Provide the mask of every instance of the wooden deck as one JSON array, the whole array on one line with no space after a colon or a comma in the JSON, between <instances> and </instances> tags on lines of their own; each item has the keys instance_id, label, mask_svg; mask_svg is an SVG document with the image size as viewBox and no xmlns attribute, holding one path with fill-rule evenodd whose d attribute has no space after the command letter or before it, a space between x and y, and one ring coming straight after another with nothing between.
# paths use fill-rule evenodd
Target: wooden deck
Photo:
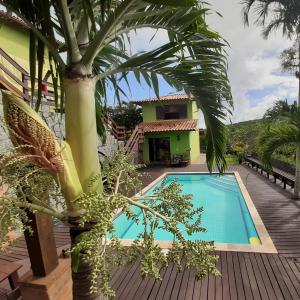
<instances>
[{"instance_id":1,"label":"wooden deck","mask_svg":"<svg viewBox=\"0 0 300 300\"><path fill-rule=\"evenodd\" d=\"M239 252L215 252L220 257L217 266L222 273L221 277L209 276L200 281L196 281L193 271L185 269L179 274L171 263L166 270L161 270L162 282L151 279L142 280L138 268L138 262L125 268L116 269L113 274L112 285L117 293L116 299L125 300L134 299L138 300L155 299L191 299L217 299L237 299L269 300L278 299L300 299L300 201L291 200L292 193L288 190L283 190L281 186L275 184L269 179L259 174L254 170L245 166L238 165L229 169L239 172L262 219L278 251L278 254L243 253ZM164 169L156 167L145 169L152 175L152 179L145 180L145 186L151 181L166 171L206 171L206 167L202 165L193 165L185 168L175 169ZM15 246L12 253L8 255L1 255L0 260L15 261L27 257L25 242L21 239ZM61 226L56 226L55 233L57 245L62 246L69 242L67 229Z\"/></svg>"}]
</instances>

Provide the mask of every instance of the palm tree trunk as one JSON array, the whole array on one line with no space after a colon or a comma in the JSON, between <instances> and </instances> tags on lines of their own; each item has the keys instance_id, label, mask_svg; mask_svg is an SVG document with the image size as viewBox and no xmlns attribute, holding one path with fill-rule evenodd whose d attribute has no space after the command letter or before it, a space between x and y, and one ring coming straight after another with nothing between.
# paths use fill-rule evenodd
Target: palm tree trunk
<instances>
[{"instance_id":1,"label":"palm tree trunk","mask_svg":"<svg viewBox=\"0 0 300 300\"><path fill-rule=\"evenodd\" d=\"M87 262L85 258L86 254L80 254L78 267L76 272L72 271L73 291L73 300L108 300L108 298L98 293L90 293L90 288L92 284L90 276L92 270L92 266ZM87 228L72 227L70 230L71 241L71 245L74 246L76 242L76 237L80 234L91 229L88 225Z\"/></svg>"},{"instance_id":2,"label":"palm tree trunk","mask_svg":"<svg viewBox=\"0 0 300 300\"><path fill-rule=\"evenodd\" d=\"M300 194L300 145L298 144L297 143L296 152L296 168L295 179L294 196L295 198L299 198Z\"/></svg>"},{"instance_id":3,"label":"palm tree trunk","mask_svg":"<svg viewBox=\"0 0 300 300\"><path fill-rule=\"evenodd\" d=\"M84 192L95 191L102 192L102 181L100 178L101 173L98 154L98 141L96 125L95 98L95 80L92 78L79 78L71 79L67 78L64 80L66 97L65 102L65 115L66 139L71 148L77 172ZM98 180L93 181L92 185L91 181L95 176L99 176Z\"/></svg>"},{"instance_id":4,"label":"palm tree trunk","mask_svg":"<svg viewBox=\"0 0 300 300\"><path fill-rule=\"evenodd\" d=\"M98 154L98 141L96 125L95 98L95 80L92 78L77 78L73 79L67 78L64 80L65 92L65 117L66 139L71 149L80 182L85 193L90 191L97 192L102 192L102 185L101 172ZM78 300L106 299L99 294L90 294L91 282L90 276L92 267L84 260L85 255L83 252L79 257L79 266L76 272L72 271L73 287L73 299ZM77 236L85 231L88 231L92 228L88 225L83 229L78 227L78 215L75 218L69 217L69 222L72 226L70 230L71 242L71 246L75 245ZM95 181L95 176L98 177Z\"/></svg>"},{"instance_id":5,"label":"palm tree trunk","mask_svg":"<svg viewBox=\"0 0 300 300\"><path fill-rule=\"evenodd\" d=\"M300 145L298 144L297 143L296 154L296 169L295 180L294 195L297 199L300 195ZM298 36L298 43L299 47L298 52L298 64L299 62L298 71L297 77L298 79L298 111L300 108L300 33Z\"/></svg>"}]
</instances>

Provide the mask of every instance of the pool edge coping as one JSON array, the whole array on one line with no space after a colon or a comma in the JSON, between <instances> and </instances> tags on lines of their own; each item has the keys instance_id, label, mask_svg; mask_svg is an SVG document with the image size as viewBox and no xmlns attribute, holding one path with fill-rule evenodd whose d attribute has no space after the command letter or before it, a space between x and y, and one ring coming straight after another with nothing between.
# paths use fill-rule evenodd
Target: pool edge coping
<instances>
[{"instance_id":1,"label":"pool edge coping","mask_svg":"<svg viewBox=\"0 0 300 300\"><path fill-rule=\"evenodd\" d=\"M255 206L245 185L244 184L238 171L233 171L229 172L225 172L224 174L233 174L235 177L248 209L254 224L260 240L261 244L260 245L246 244L234 244L218 243L214 243L215 250L220 251L252 252L259 253L264 253L277 254L278 252L263 222ZM205 172L165 172L136 194L133 196L139 196L145 193L166 176L172 174L220 174L217 172L211 172L213 173ZM172 242L168 241L161 240L157 240L154 242L163 249L170 249L172 246ZM134 240L126 239L120 239L122 246L130 246Z\"/></svg>"}]
</instances>

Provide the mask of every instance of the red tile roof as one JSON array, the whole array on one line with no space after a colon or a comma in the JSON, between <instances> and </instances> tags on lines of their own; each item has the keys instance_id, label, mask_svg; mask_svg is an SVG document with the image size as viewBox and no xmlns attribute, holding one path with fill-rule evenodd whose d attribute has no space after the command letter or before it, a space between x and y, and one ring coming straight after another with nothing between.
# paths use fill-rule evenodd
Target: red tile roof
<instances>
[{"instance_id":1,"label":"red tile roof","mask_svg":"<svg viewBox=\"0 0 300 300\"><path fill-rule=\"evenodd\" d=\"M188 131L197 130L198 120L161 120L163 121L148 122L144 122L139 125L139 129L140 128L145 132L156 132L177 131Z\"/></svg>"},{"instance_id":2,"label":"red tile roof","mask_svg":"<svg viewBox=\"0 0 300 300\"><path fill-rule=\"evenodd\" d=\"M5 21L17 26L26 30L29 30L30 28L23 20L2 10L0 10L0 19L1 21Z\"/></svg>"},{"instance_id":3,"label":"red tile roof","mask_svg":"<svg viewBox=\"0 0 300 300\"><path fill-rule=\"evenodd\" d=\"M159 98L152 98L140 100L131 101L132 103L137 104L149 102L153 102L168 101L184 100L188 101L193 99L192 95L184 94L174 94L172 95L162 96Z\"/></svg>"}]
</instances>

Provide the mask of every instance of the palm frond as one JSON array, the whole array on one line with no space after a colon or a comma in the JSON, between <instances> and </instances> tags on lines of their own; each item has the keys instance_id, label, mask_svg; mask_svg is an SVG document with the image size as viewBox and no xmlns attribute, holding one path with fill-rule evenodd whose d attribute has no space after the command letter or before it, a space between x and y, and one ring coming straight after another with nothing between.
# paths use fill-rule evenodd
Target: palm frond
<instances>
[{"instance_id":1,"label":"palm frond","mask_svg":"<svg viewBox=\"0 0 300 300\"><path fill-rule=\"evenodd\" d=\"M159 97L159 92L156 80L156 75L161 75L170 85L183 90L187 93L192 94L198 101L199 107L204 114L207 130L209 144L207 154L208 169L212 170L213 164L216 163L220 171L224 171L226 166L223 157L225 147L224 136L224 127L223 122L226 117L226 107L230 111L232 104L232 99L226 71L226 60L224 54L221 49L223 45L220 41L198 35L188 35L179 40L170 42L152 51L135 54L116 66L107 69L103 72L99 73L98 78L102 80L106 80L115 74L122 73L124 79L129 72L133 72L139 81L142 76L148 85L154 87L154 91ZM193 56L192 57L186 49L188 48L192 49ZM178 53L185 53L180 57ZM106 65L110 67L111 64L107 62Z\"/></svg>"},{"instance_id":2,"label":"palm frond","mask_svg":"<svg viewBox=\"0 0 300 300\"><path fill-rule=\"evenodd\" d=\"M263 131L259 137L259 154L263 163L267 168L271 168L271 162L272 154L280 147L287 144L300 144L300 132L299 127L300 121L299 117L300 115L298 112L297 114L289 117L279 119L271 124Z\"/></svg>"},{"instance_id":3,"label":"palm frond","mask_svg":"<svg viewBox=\"0 0 300 300\"><path fill-rule=\"evenodd\" d=\"M243 17L245 25L249 25L249 17L251 10L256 14L255 23L264 28L262 34L266 39L272 31L276 30L281 26L283 35L290 38L300 33L300 1L296 0L245 0L241 2L244 6L243 9Z\"/></svg>"}]
</instances>

